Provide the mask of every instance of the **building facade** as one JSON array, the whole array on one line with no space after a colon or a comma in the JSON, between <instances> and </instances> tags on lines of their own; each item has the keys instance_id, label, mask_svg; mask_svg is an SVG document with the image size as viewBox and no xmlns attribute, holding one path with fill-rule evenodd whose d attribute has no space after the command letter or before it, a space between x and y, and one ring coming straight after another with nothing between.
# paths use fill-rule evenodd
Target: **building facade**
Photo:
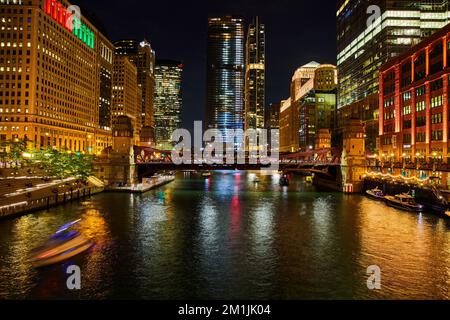
<instances>
[{"instance_id":1,"label":"building facade","mask_svg":"<svg viewBox=\"0 0 450 320\"><path fill-rule=\"evenodd\" d=\"M265 101L265 28L264 24L261 24L258 17L256 17L253 23L249 25L246 46L246 58L245 81L245 130L250 129L264 129Z\"/></svg>"},{"instance_id":2,"label":"building facade","mask_svg":"<svg viewBox=\"0 0 450 320\"><path fill-rule=\"evenodd\" d=\"M89 153L98 153L111 144L111 132L108 123L108 114L105 110L110 98L108 83L101 80L112 75L113 46L100 31L83 16L72 20L72 13L67 10L71 4L67 1L45 0L13 1L1 0L0 8L0 140L23 139L28 141L30 147L49 148Z\"/></svg>"},{"instance_id":3,"label":"building facade","mask_svg":"<svg viewBox=\"0 0 450 320\"><path fill-rule=\"evenodd\" d=\"M181 62L172 60L156 60L155 75L156 83L154 100L155 134L156 145L159 149L166 150L171 150L173 146L171 139L172 133L177 129L181 129L182 99L182 78L183 66Z\"/></svg>"},{"instance_id":4,"label":"building facade","mask_svg":"<svg viewBox=\"0 0 450 320\"><path fill-rule=\"evenodd\" d=\"M321 65L316 62L310 62L296 70L292 79L291 88L291 97L282 103L280 114L280 152L293 152L310 150L315 148L317 136L322 128L331 132L336 128L336 104L337 68L333 65Z\"/></svg>"},{"instance_id":5,"label":"building facade","mask_svg":"<svg viewBox=\"0 0 450 320\"><path fill-rule=\"evenodd\" d=\"M388 162L407 163L432 163L439 162L448 163L449 149L449 85L450 69L448 65L448 59L450 55L450 24L401 56L391 60L382 67L380 73L380 120L379 124L380 144L380 160Z\"/></svg>"},{"instance_id":6,"label":"building facade","mask_svg":"<svg viewBox=\"0 0 450 320\"><path fill-rule=\"evenodd\" d=\"M339 0L337 15L337 35L338 49L337 64L339 72L338 100L339 116L339 124L342 128L351 117L356 117L364 121L366 133L366 147L373 152L377 147L379 93L378 72L380 67L390 59L399 55L447 24L449 20L448 0L415 1L409 0L364 0L360 1L348 0Z\"/></svg>"},{"instance_id":7,"label":"building facade","mask_svg":"<svg viewBox=\"0 0 450 320\"><path fill-rule=\"evenodd\" d=\"M298 134L294 134L294 129L292 128L298 127L297 121L298 117L295 108L292 107L292 103L291 98L285 99L287 100L282 100L280 104L279 127L279 135L280 153L292 153L298 151Z\"/></svg>"},{"instance_id":8,"label":"building facade","mask_svg":"<svg viewBox=\"0 0 450 320\"><path fill-rule=\"evenodd\" d=\"M148 141L151 145L154 138L153 134L154 120L154 104L155 82L155 52L148 41L146 40L139 42L135 40L120 40L115 43L116 50L115 51L116 55L121 56L126 56L136 65L138 74L138 84L142 90L141 95L141 106L142 110L140 123L144 130L139 129L141 137L141 139ZM149 133L152 137L147 137Z\"/></svg>"},{"instance_id":9,"label":"building facade","mask_svg":"<svg viewBox=\"0 0 450 320\"><path fill-rule=\"evenodd\" d=\"M229 16L213 17L208 19L207 65L207 95L206 108L208 128L220 130L229 143L235 143L235 147L242 147L242 141L243 137L233 138L234 130L240 129L244 129L244 76L245 72L244 67L244 21L240 18Z\"/></svg>"},{"instance_id":10,"label":"building facade","mask_svg":"<svg viewBox=\"0 0 450 320\"><path fill-rule=\"evenodd\" d=\"M323 146L323 143L316 144L319 134L324 134L324 130L329 131L330 135L336 129L337 121L337 68L333 65L320 65L315 70L313 82L315 86L297 102L299 110L298 114L300 119L299 122L299 149L304 151L310 149L315 149L317 145Z\"/></svg>"},{"instance_id":11,"label":"building facade","mask_svg":"<svg viewBox=\"0 0 450 320\"><path fill-rule=\"evenodd\" d=\"M270 149L273 146L272 141L276 141L279 149L280 137L279 133L280 125L280 115L281 103L276 103L274 104L270 104L268 108L265 109L265 128L268 133L268 141Z\"/></svg>"},{"instance_id":12,"label":"building facade","mask_svg":"<svg viewBox=\"0 0 450 320\"><path fill-rule=\"evenodd\" d=\"M139 135L141 128L141 110L142 102L141 89L138 85L137 68L133 62L131 62L127 56L120 55L116 55L114 59L113 85L112 108L112 124L115 125L120 117L125 116L130 117L133 128L134 143L138 144L140 139Z\"/></svg>"}]
</instances>

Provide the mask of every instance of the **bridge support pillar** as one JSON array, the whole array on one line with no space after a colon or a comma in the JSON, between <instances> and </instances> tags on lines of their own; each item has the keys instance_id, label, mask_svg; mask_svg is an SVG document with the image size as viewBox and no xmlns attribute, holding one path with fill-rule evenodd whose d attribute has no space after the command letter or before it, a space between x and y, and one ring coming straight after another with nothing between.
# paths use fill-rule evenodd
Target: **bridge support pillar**
<instances>
[{"instance_id":1,"label":"bridge support pillar","mask_svg":"<svg viewBox=\"0 0 450 320\"><path fill-rule=\"evenodd\" d=\"M121 116L117 118L117 122L113 126L113 143L112 150L108 150L108 152L104 157L94 164L94 170L96 177L103 181L108 186L121 186L132 185L138 183L137 172L135 161L133 139L133 127L131 121L131 119L125 116Z\"/></svg>"},{"instance_id":2,"label":"bridge support pillar","mask_svg":"<svg viewBox=\"0 0 450 320\"><path fill-rule=\"evenodd\" d=\"M344 132L343 151L341 159L342 183L342 191L346 193L361 193L363 190L364 178L367 168L365 150L365 133L364 126L361 120L357 119L351 119L347 125Z\"/></svg>"}]
</instances>

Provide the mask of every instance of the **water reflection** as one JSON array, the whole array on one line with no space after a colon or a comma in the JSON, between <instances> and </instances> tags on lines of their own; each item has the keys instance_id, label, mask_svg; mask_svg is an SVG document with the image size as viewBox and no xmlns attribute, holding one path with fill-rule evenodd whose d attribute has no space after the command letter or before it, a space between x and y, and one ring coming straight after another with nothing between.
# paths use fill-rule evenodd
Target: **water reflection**
<instances>
[{"instance_id":1,"label":"water reflection","mask_svg":"<svg viewBox=\"0 0 450 320\"><path fill-rule=\"evenodd\" d=\"M287 189L279 186L279 175L263 176L253 173L222 171L207 179L195 174L180 174L175 182L145 195L101 194L85 202L52 209L48 211L0 222L0 298L74 298L219 299L334 299L391 299L395 298L436 299L450 298L450 243L449 222L429 214L418 215L401 212L364 197L318 192L299 177L291 177L291 184ZM96 241L96 246L86 255L77 257L63 264L40 270L33 269L26 259L29 250L45 240L63 224L81 218L79 230ZM69 264L78 264L84 274L81 292L69 292L65 287L65 270ZM366 268L371 265L379 265L382 271L382 291L369 291L366 286Z\"/></svg>"}]
</instances>

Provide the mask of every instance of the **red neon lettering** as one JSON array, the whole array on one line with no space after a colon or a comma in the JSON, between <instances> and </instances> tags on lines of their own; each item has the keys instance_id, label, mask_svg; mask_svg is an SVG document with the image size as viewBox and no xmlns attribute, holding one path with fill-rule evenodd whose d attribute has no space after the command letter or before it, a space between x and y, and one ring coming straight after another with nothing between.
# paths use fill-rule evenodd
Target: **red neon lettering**
<instances>
[{"instance_id":1,"label":"red neon lettering","mask_svg":"<svg viewBox=\"0 0 450 320\"><path fill-rule=\"evenodd\" d=\"M57 4L56 0L52 0L52 17L56 22L57 18Z\"/></svg>"},{"instance_id":2,"label":"red neon lettering","mask_svg":"<svg viewBox=\"0 0 450 320\"><path fill-rule=\"evenodd\" d=\"M44 4L44 10L47 15L50 15L51 13L52 4L52 0L46 0Z\"/></svg>"},{"instance_id":3,"label":"red neon lettering","mask_svg":"<svg viewBox=\"0 0 450 320\"><path fill-rule=\"evenodd\" d=\"M57 22L61 25L63 25L63 8L61 3L58 3L58 13Z\"/></svg>"}]
</instances>

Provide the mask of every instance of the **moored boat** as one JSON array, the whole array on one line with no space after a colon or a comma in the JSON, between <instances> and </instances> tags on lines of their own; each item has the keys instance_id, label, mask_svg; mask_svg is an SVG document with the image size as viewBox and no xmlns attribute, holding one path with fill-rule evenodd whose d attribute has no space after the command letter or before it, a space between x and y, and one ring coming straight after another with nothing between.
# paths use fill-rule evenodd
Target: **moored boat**
<instances>
[{"instance_id":1,"label":"moored boat","mask_svg":"<svg viewBox=\"0 0 450 320\"><path fill-rule=\"evenodd\" d=\"M424 210L424 206L419 204L415 201L414 197L408 194L399 194L401 195L391 196L385 196L385 198L387 205L395 208L407 211L414 212L421 212Z\"/></svg>"},{"instance_id":2,"label":"moored boat","mask_svg":"<svg viewBox=\"0 0 450 320\"><path fill-rule=\"evenodd\" d=\"M377 186L377 188L369 190L366 191L366 194L371 198L377 200L385 200L385 197L383 191L381 191Z\"/></svg>"},{"instance_id":3,"label":"moored boat","mask_svg":"<svg viewBox=\"0 0 450 320\"><path fill-rule=\"evenodd\" d=\"M210 172L204 172L203 174L202 172L202 177L207 178L211 177L212 175L212 173Z\"/></svg>"},{"instance_id":4,"label":"moored boat","mask_svg":"<svg viewBox=\"0 0 450 320\"><path fill-rule=\"evenodd\" d=\"M280 186L287 187L290 185L290 182L287 176L285 175L283 175L280 179Z\"/></svg>"}]
</instances>

